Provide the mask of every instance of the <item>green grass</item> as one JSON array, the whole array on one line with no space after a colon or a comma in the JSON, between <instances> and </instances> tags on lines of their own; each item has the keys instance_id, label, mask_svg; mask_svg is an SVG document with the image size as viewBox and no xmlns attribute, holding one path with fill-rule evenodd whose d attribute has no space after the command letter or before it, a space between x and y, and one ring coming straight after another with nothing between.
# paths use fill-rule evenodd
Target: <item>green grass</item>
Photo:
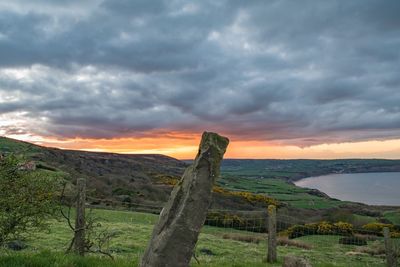
<instances>
[{"instance_id":1,"label":"green grass","mask_svg":"<svg viewBox=\"0 0 400 267\"><path fill-rule=\"evenodd\" d=\"M10 152L20 154L24 154L24 156L29 156L38 152L40 152L40 148L39 147L32 144L27 143L14 140L3 137L0 136L0 151L5 152Z\"/></svg>"},{"instance_id":2,"label":"green grass","mask_svg":"<svg viewBox=\"0 0 400 267\"><path fill-rule=\"evenodd\" d=\"M33 232L27 242L28 248L20 252L14 252L6 250L0 250L0 267L16 267L57 266L61 267L86 266L136 266L149 240L153 226L157 219L156 215L134 212L103 210L93 210L93 214L98 217L104 226L118 234L110 244L110 248L116 260L112 261L107 258L96 255L90 255L84 259L71 255L63 255L73 234L64 221L52 220L48 232ZM266 242L254 243L248 243L222 238L225 233L238 233L245 235L258 236L265 240L266 235L243 231L205 226L200 235L196 248L196 255L200 262L199 265L192 259L192 266L252 266L281 266L283 256L289 253L306 257L317 267L334 266L384 266L382 258L367 256L348 256L344 254L354 249L354 246L339 245L337 236L311 236L298 238L313 245L313 250L307 250L291 247L278 247L279 263L269 265L263 262L266 252ZM212 251L213 255L206 255L200 251L204 249Z\"/></svg>"},{"instance_id":3,"label":"green grass","mask_svg":"<svg viewBox=\"0 0 400 267\"><path fill-rule=\"evenodd\" d=\"M389 211L384 213L384 217L392 222L393 224L400 225L400 210L396 210L398 211Z\"/></svg>"},{"instance_id":4,"label":"green grass","mask_svg":"<svg viewBox=\"0 0 400 267\"><path fill-rule=\"evenodd\" d=\"M354 219L353 220L353 224L364 225L370 223L378 222L377 221L378 218L369 216L354 214L352 215Z\"/></svg>"},{"instance_id":5,"label":"green grass","mask_svg":"<svg viewBox=\"0 0 400 267\"><path fill-rule=\"evenodd\" d=\"M118 259L114 260L93 256L84 257L84 258L72 255L66 255L60 252L43 251L38 253L13 253L6 255L0 257L0 267L69 267L75 266L78 267L107 266L110 267L126 267L137 266L137 259L130 260L124 259Z\"/></svg>"}]
</instances>

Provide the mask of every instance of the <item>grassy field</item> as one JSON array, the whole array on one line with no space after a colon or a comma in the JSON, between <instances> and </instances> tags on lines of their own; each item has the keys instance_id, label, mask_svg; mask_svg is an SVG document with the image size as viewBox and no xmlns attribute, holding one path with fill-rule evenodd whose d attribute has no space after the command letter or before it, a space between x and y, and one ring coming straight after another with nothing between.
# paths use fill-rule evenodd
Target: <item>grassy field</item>
<instances>
[{"instance_id":1,"label":"grassy field","mask_svg":"<svg viewBox=\"0 0 400 267\"><path fill-rule=\"evenodd\" d=\"M115 257L114 261L104 257L93 255L83 259L70 255L63 254L69 243L72 233L64 221L52 220L48 231L32 233L27 242L28 248L19 252L15 252L7 250L0 250L0 267L16 267L57 266L61 267L82 266L136 266L145 248L154 224L158 220L156 215L124 211L94 210L93 214L98 217L102 224L111 231L115 231L117 235L112 241L109 247ZM345 253L355 250L355 246L339 245L337 236L313 236L303 237L298 239L312 246L311 250L288 246L282 246L278 247L279 260L278 264L270 265L263 262L266 254L266 235L243 231L205 226L202 231L196 249L196 255L200 264L192 259L192 266L249 266L253 267L262 266L280 266L284 255L289 253L306 257L316 266L324 267L337 266L385 266L382 258L359 254L350 256ZM225 238L227 236L237 235L251 237L262 241L258 243L249 243Z\"/></svg>"},{"instance_id":2,"label":"grassy field","mask_svg":"<svg viewBox=\"0 0 400 267\"><path fill-rule=\"evenodd\" d=\"M310 194L308 189L298 187L281 179L261 179L227 176L223 174L221 178L217 181L219 185L229 190L238 191L248 191L259 194L266 194L280 201L285 202L296 208L307 208L316 209L336 207L345 204L346 202L326 198Z\"/></svg>"},{"instance_id":3,"label":"grassy field","mask_svg":"<svg viewBox=\"0 0 400 267\"><path fill-rule=\"evenodd\" d=\"M393 224L400 225L400 209L396 211L389 211L384 213L384 217L392 222Z\"/></svg>"}]
</instances>

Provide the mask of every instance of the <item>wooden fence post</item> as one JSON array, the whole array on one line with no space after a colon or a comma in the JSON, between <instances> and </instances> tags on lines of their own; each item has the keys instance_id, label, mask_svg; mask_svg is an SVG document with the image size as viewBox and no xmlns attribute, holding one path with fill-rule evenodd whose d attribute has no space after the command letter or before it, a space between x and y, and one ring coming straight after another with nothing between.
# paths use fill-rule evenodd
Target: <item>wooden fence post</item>
<instances>
[{"instance_id":1,"label":"wooden fence post","mask_svg":"<svg viewBox=\"0 0 400 267\"><path fill-rule=\"evenodd\" d=\"M276 207L273 205L269 205L268 208L268 236L267 261L268 263L272 263L277 262L277 240L276 235L277 235L276 231L277 231L276 227L277 222L276 217Z\"/></svg>"},{"instance_id":2,"label":"wooden fence post","mask_svg":"<svg viewBox=\"0 0 400 267\"><path fill-rule=\"evenodd\" d=\"M74 238L75 252L82 256L84 255L85 251L85 214L86 192L86 184L85 179L81 178L77 180L77 185L78 195L76 205L76 210L75 231Z\"/></svg>"},{"instance_id":3,"label":"wooden fence post","mask_svg":"<svg viewBox=\"0 0 400 267\"><path fill-rule=\"evenodd\" d=\"M387 266L390 267L396 267L397 265L397 261L396 257L394 253L392 241L390 238L390 232L388 227L384 227L383 230L384 240L386 255Z\"/></svg>"}]
</instances>

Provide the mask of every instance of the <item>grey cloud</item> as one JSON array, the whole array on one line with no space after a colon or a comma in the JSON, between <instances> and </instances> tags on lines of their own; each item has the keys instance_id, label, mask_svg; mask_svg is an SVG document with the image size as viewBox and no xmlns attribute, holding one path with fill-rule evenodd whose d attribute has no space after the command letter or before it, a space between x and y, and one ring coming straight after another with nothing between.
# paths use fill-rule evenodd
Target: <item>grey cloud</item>
<instances>
[{"instance_id":1,"label":"grey cloud","mask_svg":"<svg viewBox=\"0 0 400 267\"><path fill-rule=\"evenodd\" d=\"M43 1L35 7L22 7L24 1L15 1L14 6L21 5L21 10L0 7L0 101L2 95L12 96L8 102L0 102L0 113L5 115L22 110L27 121L43 116L40 127L30 130L42 134L64 137L106 137L136 136L150 130L176 130L189 131L216 130L238 138L262 140L275 140L302 145L344 141L400 138L400 79L397 71L400 67L400 19L396 14L400 4L396 1L307 1L302 3L293 1L145 1L91 1L89 9L78 1L68 4ZM25 71L24 77L8 72L11 68ZM66 6L76 9L82 4L82 11L72 14Z\"/></svg>"},{"instance_id":2,"label":"grey cloud","mask_svg":"<svg viewBox=\"0 0 400 267\"><path fill-rule=\"evenodd\" d=\"M0 130L3 131L5 135L18 135L29 134L29 133L26 129L18 127L12 126L0 126Z\"/></svg>"}]
</instances>

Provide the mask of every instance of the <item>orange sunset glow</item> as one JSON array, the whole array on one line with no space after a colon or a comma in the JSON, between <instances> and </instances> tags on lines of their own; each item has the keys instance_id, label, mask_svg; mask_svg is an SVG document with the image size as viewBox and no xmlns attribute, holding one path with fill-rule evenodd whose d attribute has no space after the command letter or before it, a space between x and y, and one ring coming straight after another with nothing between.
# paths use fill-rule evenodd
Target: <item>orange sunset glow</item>
<instances>
[{"instance_id":1,"label":"orange sunset glow","mask_svg":"<svg viewBox=\"0 0 400 267\"><path fill-rule=\"evenodd\" d=\"M284 159L310 158L319 159L356 158L378 158L399 159L400 151L400 139L380 141L347 142L343 143L325 144L314 145L306 147L302 147L291 145L283 145L272 142L231 139L231 142L226 154L226 158L244 158L265 159L269 158ZM172 133L161 137L126 138L106 139L71 139L59 140L50 138L30 137L17 137L17 138L40 145L50 147L55 147L63 149L80 150L129 154L162 154L181 159L192 159L196 155L201 133L195 134Z\"/></svg>"}]
</instances>

